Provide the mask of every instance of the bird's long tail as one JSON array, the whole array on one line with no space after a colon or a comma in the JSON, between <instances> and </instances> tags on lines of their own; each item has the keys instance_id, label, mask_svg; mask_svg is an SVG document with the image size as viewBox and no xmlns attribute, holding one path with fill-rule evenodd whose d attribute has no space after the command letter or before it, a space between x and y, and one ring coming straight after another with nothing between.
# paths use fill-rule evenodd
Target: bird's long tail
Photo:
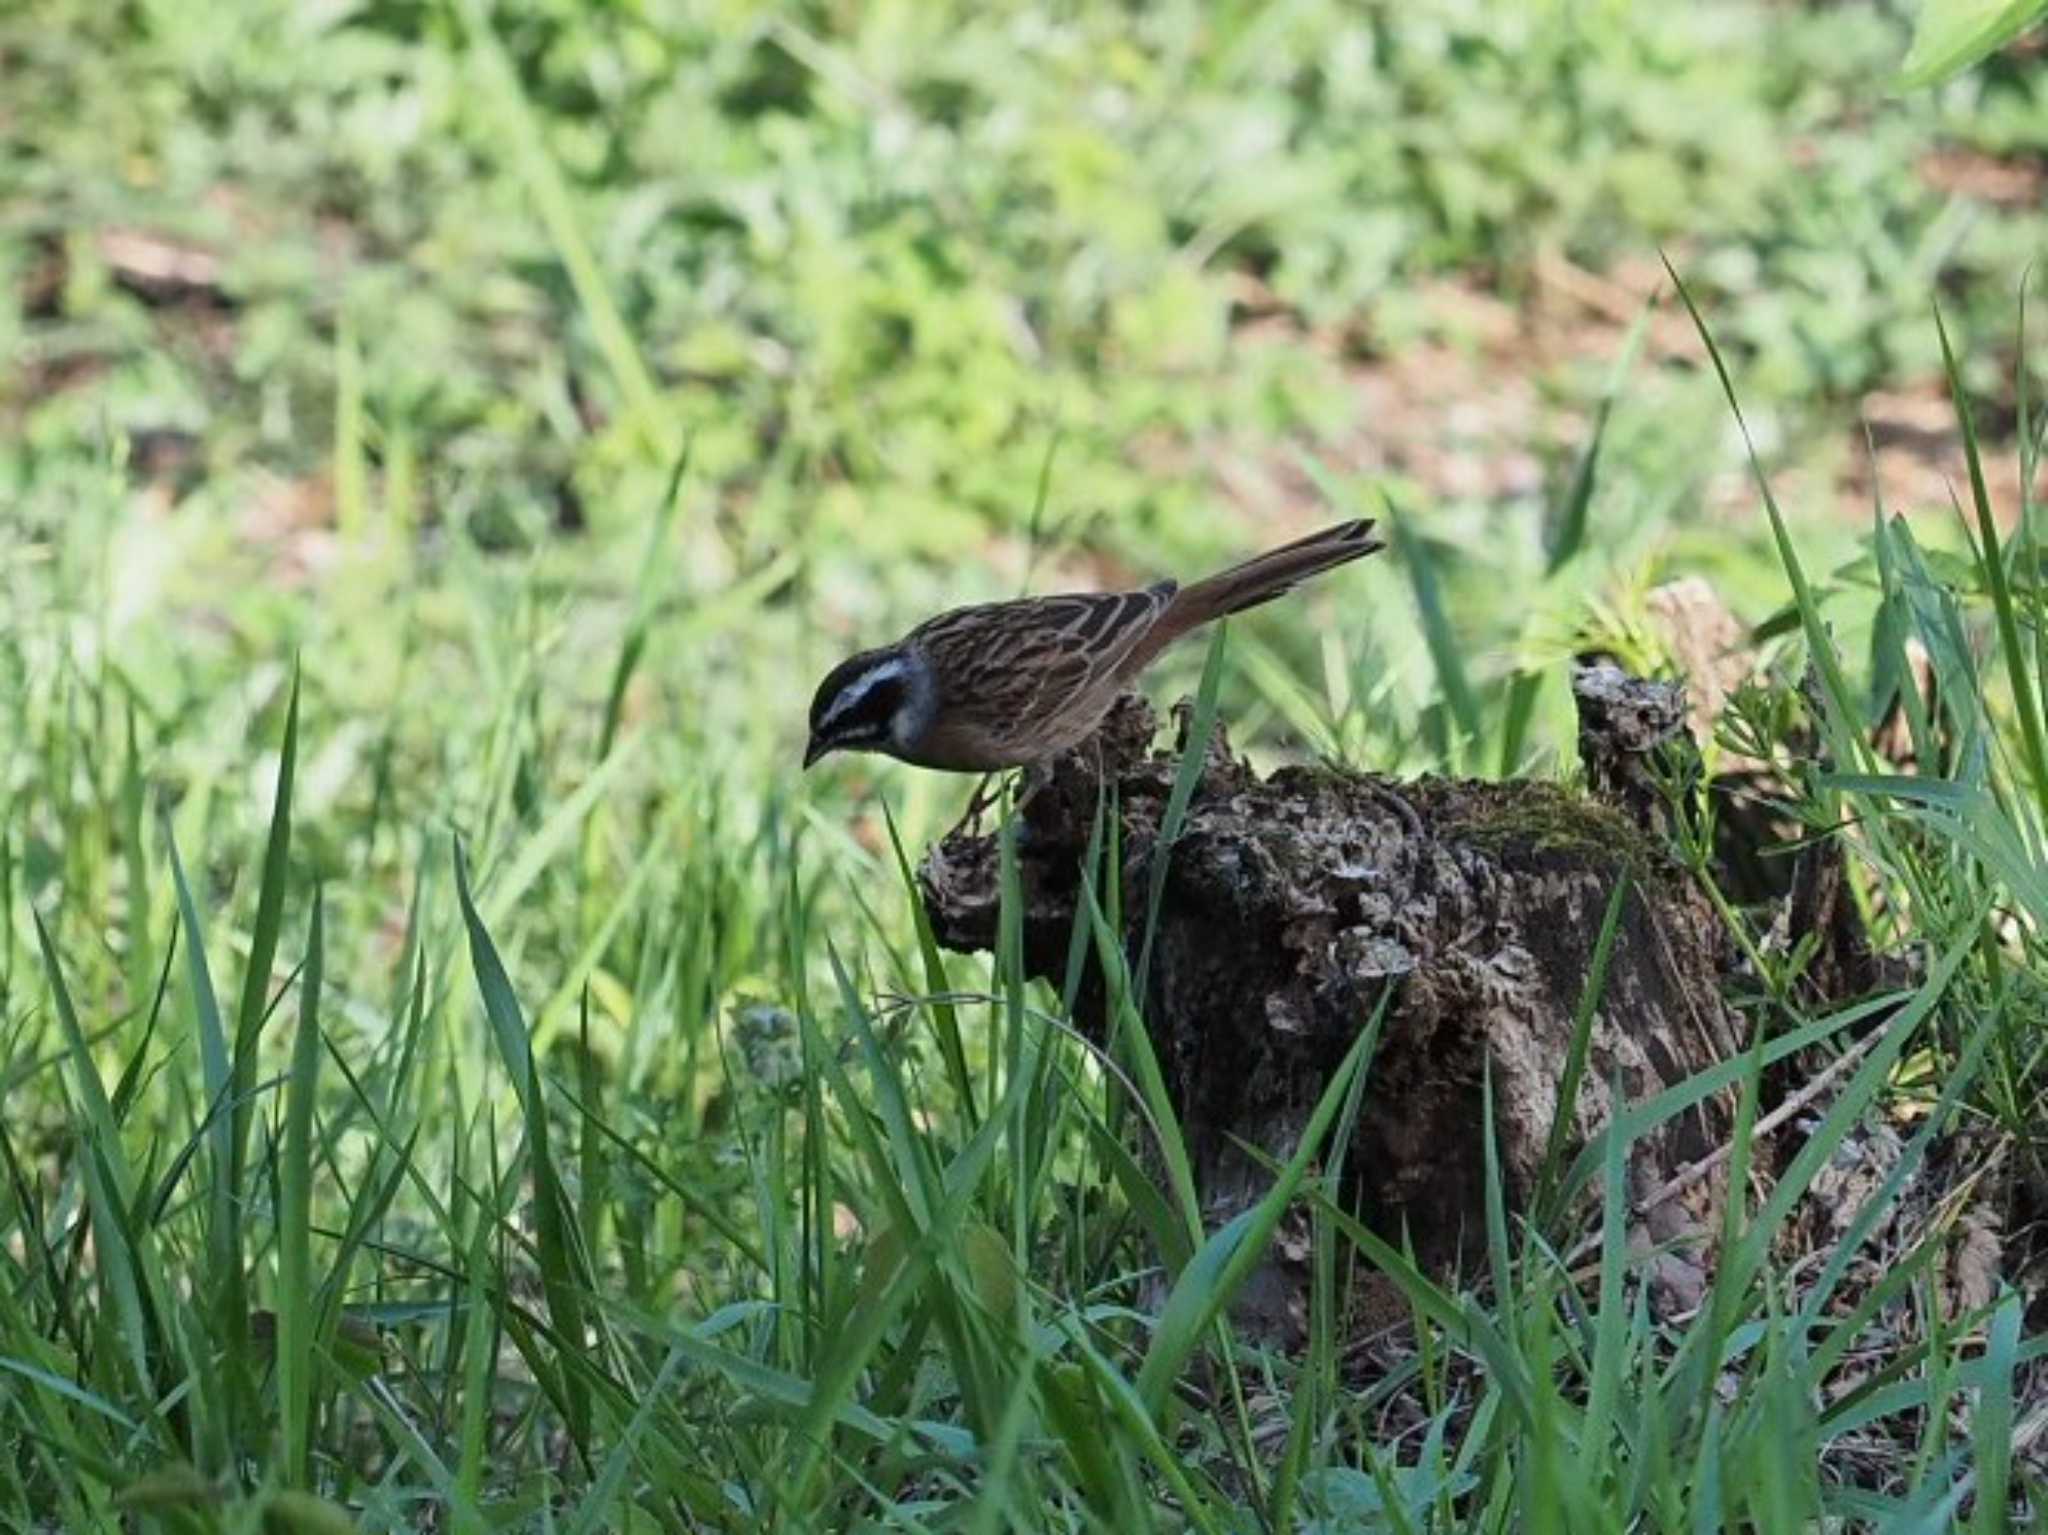
<instances>
[{"instance_id":1,"label":"bird's long tail","mask_svg":"<svg viewBox=\"0 0 2048 1535\"><path fill-rule=\"evenodd\" d=\"M1180 634L1201 624L1260 605L1290 591L1305 580L1386 547L1373 533L1374 522L1366 518L1344 522L1270 551L1179 590L1168 613L1174 630Z\"/></svg>"}]
</instances>

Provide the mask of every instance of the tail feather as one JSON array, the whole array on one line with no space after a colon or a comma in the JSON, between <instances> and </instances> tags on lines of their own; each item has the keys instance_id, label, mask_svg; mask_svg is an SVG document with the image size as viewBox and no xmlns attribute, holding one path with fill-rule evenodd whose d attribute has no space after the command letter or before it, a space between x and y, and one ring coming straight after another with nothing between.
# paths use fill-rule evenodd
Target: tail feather
<instances>
[{"instance_id":1,"label":"tail feather","mask_svg":"<svg viewBox=\"0 0 2048 1535\"><path fill-rule=\"evenodd\" d=\"M1201 624L1263 604L1289 592L1305 580L1386 547L1373 533L1374 522L1366 518L1339 524L1264 553L1220 573L1180 589L1172 604L1173 629L1182 633Z\"/></svg>"}]
</instances>

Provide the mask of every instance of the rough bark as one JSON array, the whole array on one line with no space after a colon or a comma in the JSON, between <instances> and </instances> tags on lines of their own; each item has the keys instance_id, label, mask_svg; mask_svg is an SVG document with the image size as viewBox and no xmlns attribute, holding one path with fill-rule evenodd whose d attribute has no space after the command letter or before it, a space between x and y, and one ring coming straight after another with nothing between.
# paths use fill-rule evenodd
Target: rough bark
<instances>
[{"instance_id":1,"label":"rough bark","mask_svg":"<svg viewBox=\"0 0 2048 1535\"><path fill-rule=\"evenodd\" d=\"M1220 1225L1256 1201L1270 1180L1245 1145L1283 1159L1297 1148L1314 1104L1359 1032L1384 1004L1383 1032L1346 1162L1356 1209L1384 1237L1410 1243L1427 1269L1476 1273L1485 1263L1485 1134L1495 1136L1511 1202L1526 1201L1539 1175L1595 939L1618 878L1631 884L1571 1118L1571 1153L1611 1119L1614 1090L1634 1104L1730 1055L1739 1026L1721 999L1721 931L1707 903L1663 858L1645 757L1684 727L1680 690L1626 678L1609 666L1579 679L1590 795L1549 783L1391 782L1323 767L1286 767L1261 780L1216 735L1165 869L1143 1013L1189 1148L1207 1221ZM1158 835L1181 751L1155 752L1153 713L1136 698L1124 700L1096 741L1060 760L1024 802L1020 853L1027 966L1056 983L1066 974L1099 787L1110 789L1119 819L1126 962L1140 963L1149 882L1162 855ZM994 835L962 826L930 850L921 871L924 900L940 942L957 950L990 950L996 939L998 849ZM1715 1225L1723 1184L1712 1176L1633 1216L1635 1241L1678 1244L1656 1279L1667 1304L1685 1305L1701 1273L1682 1249ZM1633 1144L1626 1174L1634 1202L1725 1141L1732 1105L1712 1099ZM1307 1242L1286 1228L1239 1307L1239 1320L1276 1343L1298 1340L1305 1321ZM1092 969L1077 1000L1078 1025L1102 1040L1106 991ZM1495 1115L1483 1123L1489 1077Z\"/></svg>"}]
</instances>

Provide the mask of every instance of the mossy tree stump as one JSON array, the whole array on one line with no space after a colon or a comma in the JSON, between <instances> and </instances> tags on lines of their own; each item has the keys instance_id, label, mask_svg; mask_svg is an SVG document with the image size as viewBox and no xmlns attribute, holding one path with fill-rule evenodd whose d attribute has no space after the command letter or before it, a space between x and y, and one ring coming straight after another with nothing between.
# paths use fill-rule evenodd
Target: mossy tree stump
<instances>
[{"instance_id":1,"label":"mossy tree stump","mask_svg":"<svg viewBox=\"0 0 2048 1535\"><path fill-rule=\"evenodd\" d=\"M1271 1182L1246 1145L1283 1160L1297 1148L1314 1105L1353 1042L1383 1002L1388 1010L1346 1164L1357 1211L1386 1238L1409 1241L1428 1270L1479 1272L1485 1243L1485 1092L1490 1074L1495 1135L1511 1201L1526 1201L1540 1173L1591 958L1617 879L1630 882L1571 1120L1573 1153L1611 1119L1614 1088L1635 1104L1732 1054L1738 1025L1721 998L1721 931L1707 902L1665 861L1630 764L1683 726L1675 688L1582 710L1589 778L1622 789L1608 799L1545 783L1387 782L1317 767L1288 767L1260 780L1217 734L1167 864L1143 1007L1212 1229L1249 1207ZM1138 965L1151 869L1180 751L1156 752L1150 707L1126 698L1096 741L1059 761L1024 805L1020 852L1026 965L1057 984L1066 973L1099 783L1113 787L1120 812L1126 956ZM1714 1228L1722 1184L1709 1177L1647 1209L1642 1200L1726 1140L1732 1105L1711 1099L1633 1144L1627 1163L1634 1241L1677 1245ZM940 942L959 951L991 950L997 935L998 847L994 835L961 827L928 851L921 892ZM1239 1321L1276 1343L1299 1339L1307 1317L1307 1221L1297 1213L1238 1306ZM1686 1304L1701 1270L1677 1255L1656 1275L1670 1304ZM1103 1039L1105 998L1099 970L1086 980L1076 1006L1080 1027Z\"/></svg>"}]
</instances>

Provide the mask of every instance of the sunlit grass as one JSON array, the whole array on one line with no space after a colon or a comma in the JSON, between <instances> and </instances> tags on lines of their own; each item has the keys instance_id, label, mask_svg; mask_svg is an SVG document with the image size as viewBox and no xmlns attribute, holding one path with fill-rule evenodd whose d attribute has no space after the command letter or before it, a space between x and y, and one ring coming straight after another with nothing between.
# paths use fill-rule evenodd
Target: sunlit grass
<instances>
[{"instance_id":1,"label":"sunlit grass","mask_svg":"<svg viewBox=\"0 0 2048 1535\"><path fill-rule=\"evenodd\" d=\"M0 20L1 279L0 340L0 1435L0 1518L11 1528L610 1530L1986 1530L2039 1505L2040 1356L2014 1287L1956 1315L1939 1222L1866 1284L1856 1256L1967 1128L2029 1169L2039 1166L2048 785L2036 401L1985 334L2042 234L2036 207L1989 212L1921 177L1935 131L2026 168L2046 143L2023 79L1868 110L1857 93L1897 58L1895 20L1858 7L1563 8L1162 8L1135 35L1117 8L850 8L798 18L490 5L91 13L68 2ZM1120 940L1164 888L1118 889L1098 842L1071 953L1102 968L1110 1038L1083 1040L1066 993L1024 979L1012 844L1000 952L986 964L939 952L911 870L969 786L871 761L799 775L802 699L825 664L948 603L1124 574L1147 580L1249 552L1288 517L1381 516L1396 551L1161 662L1152 687L1260 762L1314 754L1381 771L1569 775L1571 652L1653 576L1708 568L1759 625L1761 754L1782 771L1785 818L1850 850L1854 899L1903 977L1890 992L1815 1011L1764 913L1724 898L1749 1048L1574 1145L1559 1124L1529 1207L1511 1206L1489 1143L1450 1148L1492 1172L1483 1273L1429 1274L1342 1198L1380 1020L1364 1030L1263 1202L1212 1232L1141 1006L1151 945ZM1853 1069L1788 1132L1786 1172L1730 1204L1710 1296L1696 1316L1654 1315L1624 1196L1629 1144L1718 1093L1763 1116L1765 1073L1822 1052ZM1545 441L1462 447L1543 452L1542 492L1444 497L1399 464L1411 445L1358 418L1369 371L1421 342L1485 380L1539 366ZM1698 369L1635 308L1581 322L1612 354L1506 358L1419 300L1431 283L1536 308L1550 262L1635 254L1667 240L1727 346ZM1916 367L1950 385L1964 458L1956 509L1781 504L1768 470L1819 454L1850 402ZM1228 1304L1288 1210L1311 1228L1308 1344L1280 1357L1237 1335ZM1779 1261L1811 1179L1879 1122L1903 1144L1832 1252ZM131 225L193 239L223 266L218 289L169 306L125 291L93 237ZM1732 530L1710 510L1738 397L1757 428L1756 503ZM1674 779L1675 856L1710 882L1716 800ZM1362 1278L1393 1296L1404 1343L1367 1361L1349 1304ZM193 432L193 483L167 488L137 447L166 426ZM1229 330L1254 273L1285 319L1253 348ZM1897 772L1866 741L1896 697L1919 765ZM2017 504L1976 430L2013 407ZM1605 986L1591 955L1571 1080ZM1165 814L1169 845L1196 783L1184 764ZM1076 96L1077 59L1118 83Z\"/></svg>"},{"instance_id":2,"label":"sunlit grass","mask_svg":"<svg viewBox=\"0 0 2048 1535\"><path fill-rule=\"evenodd\" d=\"M1925 970L1907 989L1815 1016L1800 1011L1792 955L1772 955L1746 1053L1627 1112L1572 1158L1560 1131L1530 1217L1509 1209L1490 1145L1488 1267L1462 1284L1425 1272L1342 1205L1344 1155L1373 1053L1367 1027L1260 1204L1208 1232L1138 1003L1148 947L1124 954L1119 912L1153 912L1158 891L1091 886L1082 943L1106 968L1111 1039L1088 1048L1065 1025L1061 998L1023 979L1013 856L1005 842L1006 921L991 969L943 957L920 922L905 843L862 846L803 804L789 767L750 777L691 733L658 732L628 701L662 653L657 577L604 623L615 651L585 686L557 695L546 623L481 630L474 714L401 700L385 723L389 787L309 796L342 714L316 639L205 787L183 771L172 720L101 757L70 744L152 714L107 659L46 628L30 635L15 757L49 769L9 824L7 1268L0 1341L15 1454L0 1485L11 1518L227 1529L262 1508L277 1527L415 1527L431 1506L455 1528L609 1528L900 1527L1412 1529L1792 1527L1820 1518L1942 1529L2019 1492L2024 1379L2048 1343L2022 1331L2018 1296L1893 1341L1875 1374L1835 1384L1888 1305L1937 1309L1938 1230L1844 1305L1850 1257L1962 1115L1988 1107L2028 1138L2042 897L2023 722L2000 688L2037 685L2033 655L1953 648L1963 627L2003 640L2038 628L2031 580L1943 585L1899 523L1878 523L1880 635L1933 651L1945 688L1915 724L1947 776L1877 777L1858 745L1871 709L1782 528L1805 652L1816 656L1839 764L1793 783L1800 813L1857 827L1851 846ZM1653 1320L1628 1244L1622 1173L1629 1143L1714 1092L1739 1091L1749 1124L1769 1065L1885 1021L1764 1196L1731 1202L1707 1303L1690 1320ZM1783 1276L1773 1254L1811 1179L1890 1094L1906 1056L1947 1063L1899 1159L1818 1275ZM1290 1207L1311 1212L1314 1274L1306 1351L1272 1356L1233 1336L1227 1304ZM1415 1346L1391 1375L1361 1380L1348 1364L1345 1293L1373 1271L1407 1304ZM1836 1480L1830 1448L1920 1423L1918 1458L1887 1487ZM1473 682L1452 761L1513 756L1489 732L1519 673ZM1199 744L1244 679L1220 636L1203 667L1191 736ZM525 562L515 614L551 601L546 563ZM1417 1404L1419 1429L1385 1440L1374 1427L1395 1397ZM428 720L452 721L432 755L398 769ZM1334 725L1371 761L1374 714ZM459 781L418 799L418 775L435 759ZM1194 782L1184 770L1168 806L1167 842ZM1581 1033L1603 984L1592 955ZM1980 560L2028 543L1982 535ZM1248 675L1286 676L1272 651Z\"/></svg>"}]
</instances>

